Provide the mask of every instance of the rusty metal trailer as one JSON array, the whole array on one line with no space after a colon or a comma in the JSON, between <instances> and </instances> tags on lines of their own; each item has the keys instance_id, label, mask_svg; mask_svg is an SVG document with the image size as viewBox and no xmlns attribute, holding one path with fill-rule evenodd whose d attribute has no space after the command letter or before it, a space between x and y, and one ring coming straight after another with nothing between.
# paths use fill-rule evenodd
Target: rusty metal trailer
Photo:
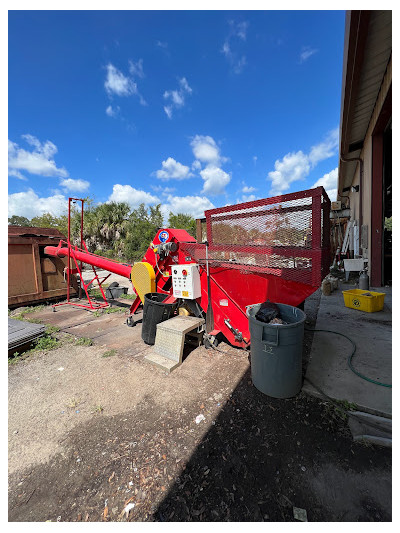
<instances>
[{"instance_id":1,"label":"rusty metal trailer","mask_svg":"<svg viewBox=\"0 0 400 533\"><path fill-rule=\"evenodd\" d=\"M45 247L56 243L65 238L61 232L54 228L21 227L8 225L8 306L13 307L31 304L54 299L65 298L67 294L67 284L65 280L64 270L67 266L67 258L50 257L43 252ZM71 281L71 291L77 295L77 282L74 276Z\"/></svg>"}]
</instances>

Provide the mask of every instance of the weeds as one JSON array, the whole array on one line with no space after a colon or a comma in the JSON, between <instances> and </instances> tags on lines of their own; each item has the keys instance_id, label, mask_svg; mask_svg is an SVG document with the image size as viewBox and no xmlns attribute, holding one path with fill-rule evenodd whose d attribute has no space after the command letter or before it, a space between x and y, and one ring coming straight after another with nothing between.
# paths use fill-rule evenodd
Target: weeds
<instances>
[{"instance_id":1,"label":"weeds","mask_svg":"<svg viewBox=\"0 0 400 533\"><path fill-rule=\"evenodd\" d=\"M69 408L73 409L77 407L80 403L80 399L74 397L69 399L67 404L65 405Z\"/></svg>"},{"instance_id":2,"label":"weeds","mask_svg":"<svg viewBox=\"0 0 400 533\"><path fill-rule=\"evenodd\" d=\"M43 336L34 341L35 347L28 351L27 353L42 350L51 350L59 346L60 342L59 340L52 335L45 333Z\"/></svg>"},{"instance_id":3,"label":"weeds","mask_svg":"<svg viewBox=\"0 0 400 533\"><path fill-rule=\"evenodd\" d=\"M125 312L125 308L115 307L109 307L111 308L107 308L102 311L106 314L115 313L120 313Z\"/></svg>"},{"instance_id":4,"label":"weeds","mask_svg":"<svg viewBox=\"0 0 400 533\"><path fill-rule=\"evenodd\" d=\"M18 353L20 352L14 352L13 356L9 358L8 359L8 365L12 365L16 364L19 360L21 360L23 356Z\"/></svg>"},{"instance_id":5,"label":"weeds","mask_svg":"<svg viewBox=\"0 0 400 533\"><path fill-rule=\"evenodd\" d=\"M18 313L14 315L11 315L12 311L9 310L9 316L12 318L19 320L28 320L30 322L39 323L41 323L37 321L40 319L25 319L25 315L33 313L39 311L43 310L46 306L42 304L39 305L25 308L23 310Z\"/></svg>"},{"instance_id":6,"label":"weeds","mask_svg":"<svg viewBox=\"0 0 400 533\"><path fill-rule=\"evenodd\" d=\"M93 316L98 317L102 315L102 314L121 313L125 312L125 308L115 307L108 307L110 308L106 308L99 310L93 312Z\"/></svg>"},{"instance_id":7,"label":"weeds","mask_svg":"<svg viewBox=\"0 0 400 533\"><path fill-rule=\"evenodd\" d=\"M133 300L137 298L137 295L135 294L123 294L119 297L123 299L128 299Z\"/></svg>"},{"instance_id":8,"label":"weeds","mask_svg":"<svg viewBox=\"0 0 400 533\"><path fill-rule=\"evenodd\" d=\"M110 349L112 350L109 350L103 353L102 357L105 358L115 356L117 352L115 349Z\"/></svg>"},{"instance_id":9,"label":"weeds","mask_svg":"<svg viewBox=\"0 0 400 533\"><path fill-rule=\"evenodd\" d=\"M98 413L99 414L103 412L104 411L104 407L100 404L95 406L92 409L92 413L94 414Z\"/></svg>"},{"instance_id":10,"label":"weeds","mask_svg":"<svg viewBox=\"0 0 400 533\"><path fill-rule=\"evenodd\" d=\"M82 337L75 340L74 343L75 346L92 346L93 344L93 342L91 338L87 337Z\"/></svg>"},{"instance_id":11,"label":"weeds","mask_svg":"<svg viewBox=\"0 0 400 533\"><path fill-rule=\"evenodd\" d=\"M48 325L46 325L46 334L51 335L52 335L59 332L60 331L60 327L56 326Z\"/></svg>"},{"instance_id":12,"label":"weeds","mask_svg":"<svg viewBox=\"0 0 400 533\"><path fill-rule=\"evenodd\" d=\"M331 423L337 422L339 421L346 422L348 418L348 411L356 410L357 408L356 404L349 402L346 400L338 400L334 402L329 401L325 402L321 402L324 409L323 416L329 419Z\"/></svg>"}]
</instances>

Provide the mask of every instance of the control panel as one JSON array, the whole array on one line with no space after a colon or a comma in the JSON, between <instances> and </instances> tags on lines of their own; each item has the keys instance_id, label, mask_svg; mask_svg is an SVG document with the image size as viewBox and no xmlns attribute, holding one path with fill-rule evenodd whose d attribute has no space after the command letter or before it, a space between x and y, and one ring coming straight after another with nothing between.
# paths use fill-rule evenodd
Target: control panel
<instances>
[{"instance_id":1,"label":"control panel","mask_svg":"<svg viewBox=\"0 0 400 533\"><path fill-rule=\"evenodd\" d=\"M191 299L195 299L201 296L201 289L199 267L196 263L190 263L192 264L176 265L171 266L172 274L173 294L175 298Z\"/></svg>"}]
</instances>

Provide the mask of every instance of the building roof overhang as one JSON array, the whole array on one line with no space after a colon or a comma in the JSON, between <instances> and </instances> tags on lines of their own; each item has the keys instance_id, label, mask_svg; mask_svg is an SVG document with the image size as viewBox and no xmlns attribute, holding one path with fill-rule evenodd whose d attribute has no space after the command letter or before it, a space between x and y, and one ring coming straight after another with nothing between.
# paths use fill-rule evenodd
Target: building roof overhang
<instances>
[{"instance_id":1,"label":"building roof overhang","mask_svg":"<svg viewBox=\"0 0 400 533\"><path fill-rule=\"evenodd\" d=\"M391 56L392 44L392 11L346 11L346 17L342 85L340 129L340 153L338 187L338 195L342 194L343 190L351 185L357 165L357 161L346 162L341 159L355 159L360 156L368 128L386 69Z\"/></svg>"}]
</instances>

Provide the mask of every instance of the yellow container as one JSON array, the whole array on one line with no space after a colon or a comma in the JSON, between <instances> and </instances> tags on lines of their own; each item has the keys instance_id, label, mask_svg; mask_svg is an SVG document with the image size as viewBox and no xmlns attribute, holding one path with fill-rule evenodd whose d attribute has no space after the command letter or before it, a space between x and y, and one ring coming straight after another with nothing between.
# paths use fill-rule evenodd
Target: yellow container
<instances>
[{"instance_id":1,"label":"yellow container","mask_svg":"<svg viewBox=\"0 0 400 533\"><path fill-rule=\"evenodd\" d=\"M344 302L346 307L363 311L368 312L372 312L381 311L384 306L384 301L385 293L382 293L357 289L350 289L352 290L342 291L344 298Z\"/></svg>"}]
</instances>

